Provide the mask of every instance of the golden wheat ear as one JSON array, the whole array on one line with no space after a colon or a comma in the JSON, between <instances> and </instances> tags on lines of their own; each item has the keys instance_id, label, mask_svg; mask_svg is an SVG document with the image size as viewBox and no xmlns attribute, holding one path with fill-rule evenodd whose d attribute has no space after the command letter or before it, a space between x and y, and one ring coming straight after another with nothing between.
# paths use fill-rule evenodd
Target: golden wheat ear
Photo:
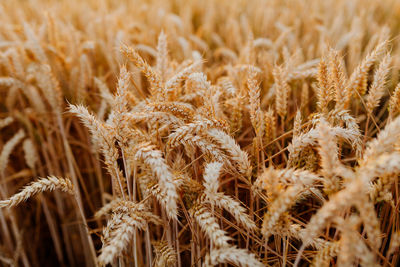
<instances>
[{"instance_id":1,"label":"golden wheat ear","mask_svg":"<svg viewBox=\"0 0 400 267\"><path fill-rule=\"evenodd\" d=\"M229 263L233 264L237 266L248 267L260 267L264 266L255 256L255 255L244 249L239 249L233 246L229 247L225 247L213 250L212 250L210 254L206 255L205 261L203 267L215 266L222 263Z\"/></svg>"},{"instance_id":2,"label":"golden wheat ear","mask_svg":"<svg viewBox=\"0 0 400 267\"><path fill-rule=\"evenodd\" d=\"M0 207L9 207L7 208L13 207L25 201L35 195L42 192L47 191L53 191L57 189L67 193L74 194L74 187L72 183L69 179L60 178L53 176L49 176L46 178L41 178L37 181L31 183L25 187L18 193L9 198L10 199L0 201Z\"/></svg>"}]
</instances>

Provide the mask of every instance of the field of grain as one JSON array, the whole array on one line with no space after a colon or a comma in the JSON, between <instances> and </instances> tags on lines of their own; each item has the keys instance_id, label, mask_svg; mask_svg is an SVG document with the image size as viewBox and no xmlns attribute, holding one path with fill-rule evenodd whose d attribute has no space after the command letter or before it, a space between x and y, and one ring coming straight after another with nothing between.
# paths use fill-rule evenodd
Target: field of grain
<instances>
[{"instance_id":1,"label":"field of grain","mask_svg":"<svg viewBox=\"0 0 400 267\"><path fill-rule=\"evenodd\" d=\"M5 0L0 2L0 266L110 266L121 267L296 266L398 266L400 253L400 185L400 0L117 0Z\"/></svg>"}]
</instances>

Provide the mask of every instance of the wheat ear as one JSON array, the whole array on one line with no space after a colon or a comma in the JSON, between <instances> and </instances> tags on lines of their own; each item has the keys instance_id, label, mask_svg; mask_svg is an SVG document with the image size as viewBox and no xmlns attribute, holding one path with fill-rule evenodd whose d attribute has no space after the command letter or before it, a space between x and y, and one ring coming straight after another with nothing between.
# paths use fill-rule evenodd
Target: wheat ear
<instances>
[{"instance_id":1,"label":"wheat ear","mask_svg":"<svg viewBox=\"0 0 400 267\"><path fill-rule=\"evenodd\" d=\"M214 128L207 131L207 134L219 143L220 147L224 150L228 152L232 160L236 162L241 173L248 176L251 174L252 167L250 162L248 158L248 154L242 150L233 138L221 130L220 130Z\"/></svg>"},{"instance_id":2,"label":"wheat ear","mask_svg":"<svg viewBox=\"0 0 400 267\"><path fill-rule=\"evenodd\" d=\"M156 258L155 267L174 266L177 260L177 254L175 250L170 246L169 246L167 242L159 242L153 245L155 250L156 256Z\"/></svg>"},{"instance_id":3,"label":"wheat ear","mask_svg":"<svg viewBox=\"0 0 400 267\"><path fill-rule=\"evenodd\" d=\"M202 205L196 204L190 211L192 216L197 223L206 234L212 243L217 247L228 247L229 245L228 241L231 239L224 230L221 229L216 219L208 209Z\"/></svg>"},{"instance_id":4,"label":"wheat ear","mask_svg":"<svg viewBox=\"0 0 400 267\"><path fill-rule=\"evenodd\" d=\"M121 221L114 231L110 232L110 237L108 241L105 246L103 246L101 253L98 257L98 262L103 265L110 263L125 249L133 237L136 228L142 229L146 228L146 221L139 215L135 213L131 213L130 215L124 215L121 217Z\"/></svg>"},{"instance_id":5,"label":"wheat ear","mask_svg":"<svg viewBox=\"0 0 400 267\"><path fill-rule=\"evenodd\" d=\"M178 198L177 189L178 185L176 180L173 179L173 176L168 165L166 164L165 160L162 156L162 152L158 150L153 146L148 143L144 143L138 146L135 156L136 159L141 159L148 165L149 165L152 171L158 179L160 186L161 191L165 193L165 198L163 202L166 209L167 213L170 218L177 218L178 213L177 202Z\"/></svg>"},{"instance_id":6,"label":"wheat ear","mask_svg":"<svg viewBox=\"0 0 400 267\"><path fill-rule=\"evenodd\" d=\"M25 136L25 134L23 130L21 128L14 136L5 143L0 154L0 174L4 173L8 163L10 155L16 146Z\"/></svg>"},{"instance_id":7,"label":"wheat ear","mask_svg":"<svg viewBox=\"0 0 400 267\"><path fill-rule=\"evenodd\" d=\"M56 189L73 194L74 194L74 190L73 185L69 179L60 178L53 176L49 176L46 178L41 178L37 181L30 184L25 187L18 193L9 198L10 199L0 201L0 207L12 207L17 205L31 197L39 193L46 191L52 191Z\"/></svg>"},{"instance_id":8,"label":"wheat ear","mask_svg":"<svg viewBox=\"0 0 400 267\"><path fill-rule=\"evenodd\" d=\"M160 75L152 69L152 67L144 61L142 57L132 48L127 46L122 46L121 49L122 53L130 60L141 70L148 80L149 81L152 95L160 95L162 92L162 81Z\"/></svg>"},{"instance_id":9,"label":"wheat ear","mask_svg":"<svg viewBox=\"0 0 400 267\"><path fill-rule=\"evenodd\" d=\"M209 267L224 263L230 263L242 267L260 267L264 266L255 256L255 255L244 249L240 249L233 247L226 247L213 250L207 255L203 264L203 267Z\"/></svg>"},{"instance_id":10,"label":"wheat ear","mask_svg":"<svg viewBox=\"0 0 400 267\"><path fill-rule=\"evenodd\" d=\"M13 122L15 120L11 117L7 117L5 118L0 120L0 129L1 129L7 126Z\"/></svg>"},{"instance_id":11,"label":"wheat ear","mask_svg":"<svg viewBox=\"0 0 400 267\"><path fill-rule=\"evenodd\" d=\"M369 90L369 92L366 101L366 107L369 114L371 114L374 108L376 108L379 104L380 100L383 96L386 82L386 79L390 70L390 66L391 60L390 54L387 54L383 59L375 73L374 76L373 82Z\"/></svg>"}]
</instances>

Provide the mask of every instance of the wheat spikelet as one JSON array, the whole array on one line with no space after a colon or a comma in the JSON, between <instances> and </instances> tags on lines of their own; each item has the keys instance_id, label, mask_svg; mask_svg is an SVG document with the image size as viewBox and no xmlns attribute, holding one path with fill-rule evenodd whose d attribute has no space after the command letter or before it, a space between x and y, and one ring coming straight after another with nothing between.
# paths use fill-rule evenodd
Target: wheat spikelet
<instances>
[{"instance_id":1,"label":"wheat spikelet","mask_svg":"<svg viewBox=\"0 0 400 267\"><path fill-rule=\"evenodd\" d=\"M289 162L294 160L294 159L298 158L301 151L308 146L314 146L319 138L320 134L317 129L312 129L307 132L294 137L291 144L288 146L289 156ZM330 128L331 134L338 138L341 138L349 142L358 151L360 150L361 142L360 138L359 131L355 131L354 129L345 129L341 127L336 126Z\"/></svg>"},{"instance_id":2,"label":"wheat spikelet","mask_svg":"<svg viewBox=\"0 0 400 267\"><path fill-rule=\"evenodd\" d=\"M393 116L394 113L399 112L400 108L400 83L398 83L393 92L393 94L390 98L389 105L389 111L391 116Z\"/></svg>"},{"instance_id":3,"label":"wheat spikelet","mask_svg":"<svg viewBox=\"0 0 400 267\"><path fill-rule=\"evenodd\" d=\"M328 67L325 61L322 59L319 64L318 69L318 79L317 96L318 100L317 104L319 109L326 112L327 110L328 104L332 99L332 94L331 87L329 83L328 71Z\"/></svg>"},{"instance_id":4,"label":"wheat spikelet","mask_svg":"<svg viewBox=\"0 0 400 267\"><path fill-rule=\"evenodd\" d=\"M359 241L358 234L356 231L356 227L359 223L359 218L354 216L342 221L340 227L344 229L342 229L342 236L340 240L340 249L338 255L338 265L343 266L355 266L356 256L355 252L359 246Z\"/></svg>"},{"instance_id":5,"label":"wheat spikelet","mask_svg":"<svg viewBox=\"0 0 400 267\"><path fill-rule=\"evenodd\" d=\"M336 109L341 110L347 107L348 103L350 100L351 93L347 92L347 88L345 86L346 81L345 74L344 65L342 59L337 51L332 50L329 55L330 61L329 66L330 64L330 73L329 78L330 82L333 87L332 94L334 94L336 103Z\"/></svg>"},{"instance_id":6,"label":"wheat spikelet","mask_svg":"<svg viewBox=\"0 0 400 267\"><path fill-rule=\"evenodd\" d=\"M122 113L122 112L126 111L127 102L128 96L127 98L129 84L129 80L130 76L125 66L120 67L120 76L118 80L117 92L113 100L113 109L115 112Z\"/></svg>"},{"instance_id":7,"label":"wheat spikelet","mask_svg":"<svg viewBox=\"0 0 400 267\"><path fill-rule=\"evenodd\" d=\"M25 88L24 92L34 108L39 114L43 114L46 112L46 108L44 102L40 96L38 88L35 88L37 87L31 85L27 85Z\"/></svg>"},{"instance_id":8,"label":"wheat spikelet","mask_svg":"<svg viewBox=\"0 0 400 267\"><path fill-rule=\"evenodd\" d=\"M288 226L288 231L287 235L290 237L297 238L295 239L303 240L305 237L305 229L303 228L298 224L292 224ZM325 248L331 244L331 242L324 240L326 239L319 238L315 238L309 245L314 248L315 248L319 251L323 250ZM277 234L281 234L279 233L277 232Z\"/></svg>"},{"instance_id":9,"label":"wheat spikelet","mask_svg":"<svg viewBox=\"0 0 400 267\"><path fill-rule=\"evenodd\" d=\"M102 242L103 246L104 245L108 242L109 242L111 235L114 230L121 225L124 214L120 213L112 213L111 219L108 220L107 223L106 227L103 228L103 234L101 238Z\"/></svg>"},{"instance_id":10,"label":"wheat spikelet","mask_svg":"<svg viewBox=\"0 0 400 267\"><path fill-rule=\"evenodd\" d=\"M14 149L18 144L25 136L25 132L21 129L16 133L15 133L13 137L6 142L3 147L0 154L0 174L4 173L8 163L10 155Z\"/></svg>"},{"instance_id":11,"label":"wheat spikelet","mask_svg":"<svg viewBox=\"0 0 400 267\"><path fill-rule=\"evenodd\" d=\"M295 80L300 80L308 78L313 78L317 76L318 74L318 69L316 68L312 68L308 69L295 69L288 73L287 78L287 82L289 82Z\"/></svg>"},{"instance_id":12,"label":"wheat spikelet","mask_svg":"<svg viewBox=\"0 0 400 267\"><path fill-rule=\"evenodd\" d=\"M346 90L350 90L354 94L356 92L361 95L365 94L367 87L367 78L368 72L372 66L385 51L388 44L388 40L383 40L385 41L380 42L371 53L367 55L365 59L361 62L353 72L350 77L348 81Z\"/></svg>"},{"instance_id":13,"label":"wheat spikelet","mask_svg":"<svg viewBox=\"0 0 400 267\"><path fill-rule=\"evenodd\" d=\"M268 211L264 217L263 221L262 230L263 235L267 238L272 234L275 234L274 228L282 214L294 203L299 196L303 189L303 185L297 185L290 187L273 202L269 207Z\"/></svg>"},{"instance_id":14,"label":"wheat spikelet","mask_svg":"<svg viewBox=\"0 0 400 267\"><path fill-rule=\"evenodd\" d=\"M353 182L349 184L346 188L333 195L328 202L326 202L310 220L305 229L304 234L304 241L306 245L312 242L312 240L316 238L321 230L326 224L328 222L337 216L337 211L342 210L347 207L351 206L354 202L354 196L360 193L360 189L362 186L361 181L358 179Z\"/></svg>"},{"instance_id":15,"label":"wheat spikelet","mask_svg":"<svg viewBox=\"0 0 400 267\"><path fill-rule=\"evenodd\" d=\"M17 205L25 201L36 194L46 191L52 191L56 189L73 194L74 194L74 189L72 184L69 179L58 178L54 176L49 176L46 178L41 178L37 181L30 184L26 186L18 193L9 198L10 199L0 201L0 207L12 207Z\"/></svg>"},{"instance_id":16,"label":"wheat spikelet","mask_svg":"<svg viewBox=\"0 0 400 267\"><path fill-rule=\"evenodd\" d=\"M276 126L276 122L274 113L272 109L269 109L268 111L264 113L264 119L265 129L263 139L263 144L267 144L271 142L275 136Z\"/></svg>"},{"instance_id":17,"label":"wheat spikelet","mask_svg":"<svg viewBox=\"0 0 400 267\"><path fill-rule=\"evenodd\" d=\"M149 103L148 105L148 109L152 111L158 111L169 112L175 116L180 117L181 117L186 120L191 120L194 116L195 114L193 108L188 104L180 102L155 102L153 103Z\"/></svg>"},{"instance_id":18,"label":"wheat spikelet","mask_svg":"<svg viewBox=\"0 0 400 267\"><path fill-rule=\"evenodd\" d=\"M238 89L235 87L233 83L229 77L222 77L218 79L218 83L222 88L225 93L230 96L234 96L238 93Z\"/></svg>"},{"instance_id":19,"label":"wheat spikelet","mask_svg":"<svg viewBox=\"0 0 400 267\"><path fill-rule=\"evenodd\" d=\"M276 99L276 111L279 116L283 117L286 115L287 111L287 104L289 93L290 88L284 76L285 75L283 70L282 67L276 67L274 70L275 87Z\"/></svg>"},{"instance_id":20,"label":"wheat spikelet","mask_svg":"<svg viewBox=\"0 0 400 267\"><path fill-rule=\"evenodd\" d=\"M360 217L363 222L365 230L370 241L371 245L374 249L379 249L382 242L381 237L380 224L375 211L373 203L369 200L368 195L363 191L358 198L356 204L357 207L360 212Z\"/></svg>"},{"instance_id":21,"label":"wheat spikelet","mask_svg":"<svg viewBox=\"0 0 400 267\"><path fill-rule=\"evenodd\" d=\"M19 80L15 78L9 77L0 77L0 84L1 86L10 87L22 88L24 87L24 83Z\"/></svg>"},{"instance_id":22,"label":"wheat spikelet","mask_svg":"<svg viewBox=\"0 0 400 267\"><path fill-rule=\"evenodd\" d=\"M393 199L393 197L391 191L392 185L396 176L397 175L384 175L381 177L379 177L375 183L371 183L369 189L368 187L369 193L369 195L372 201L375 203L382 201L386 201L390 203L393 207L395 205Z\"/></svg>"},{"instance_id":23,"label":"wheat spikelet","mask_svg":"<svg viewBox=\"0 0 400 267\"><path fill-rule=\"evenodd\" d=\"M383 59L379 66L379 67L375 72L373 82L369 91L366 101L366 107L369 114L371 114L374 108L378 106L381 99L384 93L385 84L387 76L389 72L389 66L391 61L390 54L387 54Z\"/></svg>"},{"instance_id":24,"label":"wheat spikelet","mask_svg":"<svg viewBox=\"0 0 400 267\"><path fill-rule=\"evenodd\" d=\"M36 35L33 30L28 23L24 23L23 27L24 29L24 33L26 37L27 40L26 45L28 49L32 52L34 56L39 62L44 63L48 61L47 57Z\"/></svg>"},{"instance_id":25,"label":"wheat spikelet","mask_svg":"<svg viewBox=\"0 0 400 267\"><path fill-rule=\"evenodd\" d=\"M146 226L146 221L138 214L134 214L132 213L128 215L123 215L121 219L121 223L111 232L108 242L102 247L101 253L98 257L99 264L105 265L113 262L114 259L121 254L131 240L133 236L134 232L136 228L140 229L144 229Z\"/></svg>"},{"instance_id":26,"label":"wheat spikelet","mask_svg":"<svg viewBox=\"0 0 400 267\"><path fill-rule=\"evenodd\" d=\"M248 230L252 230L253 231L257 230L257 226L254 222L246 212L246 209L237 201L231 197L223 194L224 193L216 193L211 196L208 195L207 201L216 206L219 208L224 209L230 213L235 219L238 222Z\"/></svg>"},{"instance_id":27,"label":"wheat spikelet","mask_svg":"<svg viewBox=\"0 0 400 267\"><path fill-rule=\"evenodd\" d=\"M8 52L12 62L12 66L14 74L17 78L22 79L25 75L25 71L22 64L23 64L19 53L18 53L16 49L10 49Z\"/></svg>"},{"instance_id":28,"label":"wheat spikelet","mask_svg":"<svg viewBox=\"0 0 400 267\"><path fill-rule=\"evenodd\" d=\"M190 211L193 218L196 222L206 234L212 243L217 247L229 247L228 241L232 239L226 235L226 232L221 229L217 222L217 220L207 208L202 205L196 204Z\"/></svg>"},{"instance_id":29,"label":"wheat spikelet","mask_svg":"<svg viewBox=\"0 0 400 267\"><path fill-rule=\"evenodd\" d=\"M379 197L383 196L382 197L386 199L391 200L391 193L386 191L390 191L391 184L394 182L393 177L399 174L400 170L399 166L400 158L400 153L396 152L393 153L380 155L376 160L369 164L364 166L358 171L359 175L363 180L366 185L372 200L376 200L376 196L377 192L375 190L378 188L383 187L379 193ZM375 187L371 187L371 180L378 176L378 186L380 182L382 185ZM387 190L384 189L387 188Z\"/></svg>"},{"instance_id":30,"label":"wheat spikelet","mask_svg":"<svg viewBox=\"0 0 400 267\"><path fill-rule=\"evenodd\" d=\"M1 129L11 124L14 120L12 117L7 117L5 118L0 120L0 129Z\"/></svg>"},{"instance_id":31,"label":"wheat spikelet","mask_svg":"<svg viewBox=\"0 0 400 267\"><path fill-rule=\"evenodd\" d=\"M272 166L264 171L257 179L263 188L268 184L278 182L286 185L297 184L308 185L313 183L317 181L322 181L322 179L316 174L312 172L305 170L297 170L289 168L283 169L274 169ZM269 188L265 188L266 190L271 189Z\"/></svg>"},{"instance_id":32,"label":"wheat spikelet","mask_svg":"<svg viewBox=\"0 0 400 267\"><path fill-rule=\"evenodd\" d=\"M34 169L36 164L38 160L38 157L36 149L31 139L25 139L23 143L23 148L24 152L25 160L29 168Z\"/></svg>"},{"instance_id":33,"label":"wheat spikelet","mask_svg":"<svg viewBox=\"0 0 400 267\"><path fill-rule=\"evenodd\" d=\"M133 48L126 46L122 46L121 49L122 53L129 59L141 70L148 80L150 84L150 88L152 95L157 95L162 93L162 88L163 88L161 79L159 75L147 64Z\"/></svg>"},{"instance_id":34,"label":"wheat spikelet","mask_svg":"<svg viewBox=\"0 0 400 267\"><path fill-rule=\"evenodd\" d=\"M374 254L371 252L359 235L357 228L360 221L359 218L353 215L353 216L345 220L340 220L340 227L344 229L342 229L342 237L340 241L340 250L338 254L338 265L343 266L354 266L357 258L359 258L361 266L378 266L376 262Z\"/></svg>"},{"instance_id":35,"label":"wheat spikelet","mask_svg":"<svg viewBox=\"0 0 400 267\"><path fill-rule=\"evenodd\" d=\"M326 246L317 252L317 253L313 259L311 266L316 267L329 267L331 259L337 256L339 252L340 246L340 242L335 241L330 243Z\"/></svg>"},{"instance_id":36,"label":"wheat spikelet","mask_svg":"<svg viewBox=\"0 0 400 267\"><path fill-rule=\"evenodd\" d=\"M179 84L180 83L186 79L189 79L194 80L198 82L200 87L204 90L208 90L210 86L210 83L208 82L206 77L202 74L197 74L200 76L195 76L192 74L200 65L201 63L202 62L198 61L185 68L181 71L172 77L166 82L165 87L166 92L170 92L176 89ZM194 77L199 77L195 79L194 78Z\"/></svg>"},{"instance_id":37,"label":"wheat spikelet","mask_svg":"<svg viewBox=\"0 0 400 267\"><path fill-rule=\"evenodd\" d=\"M319 152L321 160L322 173L325 179L325 183L324 188L327 192L334 192L338 190L340 185L338 180L336 176L338 172L341 168L344 168L339 161L338 156L339 151L334 137L331 134L329 125L325 122L322 121L319 125L318 129L319 131Z\"/></svg>"},{"instance_id":38,"label":"wheat spikelet","mask_svg":"<svg viewBox=\"0 0 400 267\"><path fill-rule=\"evenodd\" d=\"M75 90L76 90L76 100L82 103L87 96L86 95L86 88L91 80L92 78L92 74L90 65L87 54L82 54L79 59L79 71L78 82Z\"/></svg>"},{"instance_id":39,"label":"wheat spikelet","mask_svg":"<svg viewBox=\"0 0 400 267\"><path fill-rule=\"evenodd\" d=\"M162 81L166 81L165 80L167 74L168 60L168 55L167 38L166 34L162 31L161 31L158 37L157 51L156 64L156 68L160 76Z\"/></svg>"},{"instance_id":40,"label":"wheat spikelet","mask_svg":"<svg viewBox=\"0 0 400 267\"><path fill-rule=\"evenodd\" d=\"M265 266L261 262L257 260L255 256L251 253L244 249L239 249L235 247L226 247L213 250L207 255L203 264L203 267L209 267L217 265L223 263L229 263L234 264L241 267L258 267Z\"/></svg>"},{"instance_id":41,"label":"wheat spikelet","mask_svg":"<svg viewBox=\"0 0 400 267\"><path fill-rule=\"evenodd\" d=\"M298 136L301 132L301 124L302 122L301 113L299 109L296 113L295 120L294 118L293 132L293 136Z\"/></svg>"},{"instance_id":42,"label":"wheat spikelet","mask_svg":"<svg viewBox=\"0 0 400 267\"><path fill-rule=\"evenodd\" d=\"M156 259L155 266L158 267L168 266L172 266L176 264L177 258L176 251L165 242L159 242L153 245L157 257Z\"/></svg>"},{"instance_id":43,"label":"wheat spikelet","mask_svg":"<svg viewBox=\"0 0 400 267\"><path fill-rule=\"evenodd\" d=\"M220 121L203 119L204 120L200 120L193 122L189 123L175 130L175 132L171 133L169 137L168 143L172 146L176 146L179 141L189 134L198 134L210 128L215 127L220 128L222 125Z\"/></svg>"},{"instance_id":44,"label":"wheat spikelet","mask_svg":"<svg viewBox=\"0 0 400 267\"><path fill-rule=\"evenodd\" d=\"M114 199L113 200L106 204L98 210L96 212L94 215L95 218L99 218L107 214L116 208L121 203L122 199L118 198Z\"/></svg>"},{"instance_id":45,"label":"wheat spikelet","mask_svg":"<svg viewBox=\"0 0 400 267\"><path fill-rule=\"evenodd\" d=\"M217 193L219 187L219 183L218 178L219 178L222 167L222 163L218 162L211 162L206 165L203 176L205 189L206 194L210 197L214 197L212 196Z\"/></svg>"},{"instance_id":46,"label":"wheat spikelet","mask_svg":"<svg viewBox=\"0 0 400 267\"><path fill-rule=\"evenodd\" d=\"M105 82L100 79L101 78L94 77L94 82L96 86L100 91L101 96L110 106L114 105L113 102L114 102L114 98Z\"/></svg>"},{"instance_id":47,"label":"wheat spikelet","mask_svg":"<svg viewBox=\"0 0 400 267\"><path fill-rule=\"evenodd\" d=\"M194 136L190 134L189 134L185 136L184 136L182 140L180 141L183 145L184 143L185 148L188 152L188 154L192 154L190 153L193 152L193 148L198 147L201 151L204 154L211 157L211 159L216 161L225 163L227 166L231 166L230 163L227 158L224 154L219 148L219 147L214 144L203 137L201 136Z\"/></svg>"},{"instance_id":48,"label":"wheat spikelet","mask_svg":"<svg viewBox=\"0 0 400 267\"><path fill-rule=\"evenodd\" d=\"M109 142L111 142L111 140L107 140L110 136L105 133L107 127L93 115L87 110L87 108L81 105L74 105L70 104L69 107L69 111L79 117L84 124L88 129L92 135L93 137L93 141L98 144L103 144Z\"/></svg>"},{"instance_id":49,"label":"wheat spikelet","mask_svg":"<svg viewBox=\"0 0 400 267\"><path fill-rule=\"evenodd\" d=\"M368 143L362 159L360 161L360 166L367 166L368 161L372 161L377 158L380 154L385 153L389 153L394 151L394 144L399 140L400 136L400 117L398 117L388 124L386 126L382 131L380 131L376 138L369 142Z\"/></svg>"},{"instance_id":50,"label":"wheat spikelet","mask_svg":"<svg viewBox=\"0 0 400 267\"><path fill-rule=\"evenodd\" d=\"M59 82L54 75L52 70L50 66L46 64L41 64L43 65L38 65L34 66L33 70L31 70L36 79L36 80L46 99L54 111L61 112L62 102L62 93Z\"/></svg>"},{"instance_id":51,"label":"wheat spikelet","mask_svg":"<svg viewBox=\"0 0 400 267\"><path fill-rule=\"evenodd\" d=\"M255 130L257 136L261 135L263 128L264 125L262 124L263 118L263 114L260 107L260 88L256 80L257 72L253 70L249 71L249 77L247 81L248 86L249 90L250 112L250 117L253 127Z\"/></svg>"},{"instance_id":52,"label":"wheat spikelet","mask_svg":"<svg viewBox=\"0 0 400 267\"><path fill-rule=\"evenodd\" d=\"M176 111L174 108L172 103L169 107L165 106L159 109L166 108L166 110L161 112L156 111L138 112L132 113L134 112L125 113L121 114L120 121L123 126L127 121L132 124L136 124L145 121L149 123L154 124L159 123L166 127L174 129L180 127L184 125L184 120L168 112L168 114L166 111L171 108L178 113L182 110ZM129 131L128 133L124 132L129 136L134 132ZM136 135L140 132L134 131ZM143 137L143 134L138 134L140 135ZM147 138L139 138L141 139L145 139ZM153 109L152 107L148 109Z\"/></svg>"},{"instance_id":53,"label":"wheat spikelet","mask_svg":"<svg viewBox=\"0 0 400 267\"><path fill-rule=\"evenodd\" d=\"M228 152L232 160L236 162L238 166L241 173L247 176L250 175L252 169L251 164L248 158L248 154L242 150L233 138L224 132L220 130L214 128L207 130L207 134L219 143L220 147L224 150Z\"/></svg>"},{"instance_id":54,"label":"wheat spikelet","mask_svg":"<svg viewBox=\"0 0 400 267\"><path fill-rule=\"evenodd\" d=\"M178 184L174 181L173 176L163 158L161 151L155 149L155 147L147 143L144 143L139 146L134 158L141 159L150 166L153 172L159 180L160 188L165 193L166 199L165 198L164 203L168 216L171 218L176 218L178 213L177 206L177 198L178 200L177 190Z\"/></svg>"},{"instance_id":55,"label":"wheat spikelet","mask_svg":"<svg viewBox=\"0 0 400 267\"><path fill-rule=\"evenodd\" d=\"M394 253L395 251L399 249L400 245L400 236L399 232L394 232L392 237L391 240L388 252L388 255L390 255Z\"/></svg>"},{"instance_id":56,"label":"wheat spikelet","mask_svg":"<svg viewBox=\"0 0 400 267\"><path fill-rule=\"evenodd\" d=\"M303 108L307 106L310 94L310 88L308 84L306 83L304 83L301 90L301 94L300 99L301 107Z\"/></svg>"},{"instance_id":57,"label":"wheat spikelet","mask_svg":"<svg viewBox=\"0 0 400 267\"><path fill-rule=\"evenodd\" d=\"M102 122L101 122L84 107L80 105L75 105L69 104L69 112L73 113L79 117L84 124L89 130L92 135L92 139L95 144L100 147L103 154L105 162L107 169L111 176L113 190L120 196L124 196L125 186L125 181L121 172L118 166L117 162L119 155L118 151L114 144L115 140L115 135L110 127Z\"/></svg>"},{"instance_id":58,"label":"wheat spikelet","mask_svg":"<svg viewBox=\"0 0 400 267\"><path fill-rule=\"evenodd\" d=\"M275 229L279 220L283 214L289 208L299 199L301 195L306 193L310 185L314 182L320 180L320 178L314 174L308 171L287 169L279 170L269 168L259 177L256 183L263 189L266 189L273 200L273 202L269 205L268 212L265 214L262 227L262 232L267 239L272 234L280 234L273 229ZM294 184L282 193L281 184Z\"/></svg>"},{"instance_id":59,"label":"wheat spikelet","mask_svg":"<svg viewBox=\"0 0 400 267\"><path fill-rule=\"evenodd\" d=\"M218 180L222 167L222 163L218 162L212 162L207 164L205 169L204 176L204 183L205 191L204 189L205 197L206 201L213 205L226 210L240 223L248 229L250 230L254 230L257 228L255 224L246 213L246 209L242 207L239 203L232 198L223 194L224 193L218 193L219 182Z\"/></svg>"}]
</instances>

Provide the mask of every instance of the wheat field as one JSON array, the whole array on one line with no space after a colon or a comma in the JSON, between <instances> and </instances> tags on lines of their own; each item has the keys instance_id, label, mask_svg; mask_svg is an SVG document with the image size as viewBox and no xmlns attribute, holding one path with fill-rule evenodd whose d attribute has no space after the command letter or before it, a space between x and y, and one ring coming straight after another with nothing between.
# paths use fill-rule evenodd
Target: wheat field
<instances>
[{"instance_id":1,"label":"wheat field","mask_svg":"<svg viewBox=\"0 0 400 267\"><path fill-rule=\"evenodd\" d=\"M400 0L147 0L5 0L0 2L0 266L147 266L151 267L266 266L398 266L400 253L399 183L400 161Z\"/></svg>"}]
</instances>

